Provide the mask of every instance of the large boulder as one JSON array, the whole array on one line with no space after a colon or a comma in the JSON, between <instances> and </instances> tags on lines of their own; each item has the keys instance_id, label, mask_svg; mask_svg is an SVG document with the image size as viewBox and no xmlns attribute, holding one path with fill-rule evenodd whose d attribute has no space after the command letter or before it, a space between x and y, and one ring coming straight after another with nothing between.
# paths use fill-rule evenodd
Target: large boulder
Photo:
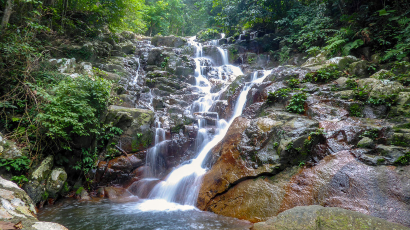
<instances>
[{"instance_id":1,"label":"large boulder","mask_svg":"<svg viewBox=\"0 0 410 230\"><path fill-rule=\"evenodd\" d=\"M151 44L155 46L162 46L179 48L187 44L187 40L184 38L178 37L173 35L169 36L165 36L157 35L153 37L151 41Z\"/></svg>"},{"instance_id":2,"label":"large boulder","mask_svg":"<svg viewBox=\"0 0 410 230\"><path fill-rule=\"evenodd\" d=\"M37 220L36 216L36 210L33 202L26 192L20 188L14 183L10 181L4 179L0 176L0 201L1 199L0 208L0 229L14 229L37 230L51 229L54 230L68 230L65 227L56 223L45 222L41 222ZM20 223L21 228L13 227Z\"/></svg>"},{"instance_id":3,"label":"large boulder","mask_svg":"<svg viewBox=\"0 0 410 230\"><path fill-rule=\"evenodd\" d=\"M36 167L29 177L29 182L25 183L23 187L23 188L28 194L31 198L34 203L36 204L42 200L44 200L48 198L48 194L46 190L46 184L52 169L54 163L53 162L54 159L52 155L50 155L42 161L38 167Z\"/></svg>"},{"instance_id":4,"label":"large boulder","mask_svg":"<svg viewBox=\"0 0 410 230\"><path fill-rule=\"evenodd\" d=\"M320 142L320 136L309 136L309 133L314 132L318 127L319 123L301 116L284 112L275 112L270 115L252 120L241 117L236 118L230 127L224 139L212 149L213 158L210 162L215 162L211 169L205 174L200 192L199 191L198 206L201 209L209 209L214 211L209 205L211 200L246 178L259 176L265 174L270 174L280 169L290 165L297 165L305 161L319 161L323 156L316 155L316 150L310 146L319 146ZM311 140L309 144L305 144L307 139ZM254 218L259 218L256 214Z\"/></svg>"},{"instance_id":5,"label":"large boulder","mask_svg":"<svg viewBox=\"0 0 410 230\"><path fill-rule=\"evenodd\" d=\"M20 148L17 147L15 142L8 140L0 133L0 159L2 158L11 160L12 159L20 158L20 157L24 156L24 155Z\"/></svg>"},{"instance_id":6,"label":"large boulder","mask_svg":"<svg viewBox=\"0 0 410 230\"><path fill-rule=\"evenodd\" d=\"M108 114L105 119L105 123L113 123L113 125L123 129L124 133L120 136L119 141L123 150L127 152L136 152L140 150L145 149L150 146L153 140L153 132L151 131L151 127L154 121L154 112L150 110L141 109L135 108L128 108L119 106L111 105L108 110Z\"/></svg>"},{"instance_id":7,"label":"large boulder","mask_svg":"<svg viewBox=\"0 0 410 230\"><path fill-rule=\"evenodd\" d=\"M236 175L222 176L214 179L212 183L227 184L225 191L203 190L199 195L199 201L203 200L208 194L213 195L213 199L207 199L203 206L199 206L200 208L220 214L256 222L265 221L271 217L296 206L319 205L330 207L338 207L385 219L389 221L402 224L406 226L410 226L410 202L406 197L410 190L410 166L401 167L387 166L370 166L356 160L350 151L345 150L332 155L328 155L315 166L301 168L296 166L285 170L275 175L264 174L256 178L252 177L244 178L236 184L229 184L225 179ZM204 184L206 182L207 175L204 176Z\"/></svg>"},{"instance_id":8,"label":"large boulder","mask_svg":"<svg viewBox=\"0 0 410 230\"><path fill-rule=\"evenodd\" d=\"M316 205L309 206L301 206L290 209L281 213L277 216L270 219L265 222L256 223L252 229L255 230L286 230L290 229L295 230L315 230L319 229L346 230L344 229L355 230L371 229L376 230L409 230L410 228L397 224L389 222L385 220L360 213L340 208L328 207L324 207Z\"/></svg>"},{"instance_id":9,"label":"large boulder","mask_svg":"<svg viewBox=\"0 0 410 230\"><path fill-rule=\"evenodd\" d=\"M48 179L47 178L46 190L50 198L57 198L58 195L61 190L62 190L67 179L67 174L63 168L56 168L51 171L51 172Z\"/></svg>"}]
</instances>

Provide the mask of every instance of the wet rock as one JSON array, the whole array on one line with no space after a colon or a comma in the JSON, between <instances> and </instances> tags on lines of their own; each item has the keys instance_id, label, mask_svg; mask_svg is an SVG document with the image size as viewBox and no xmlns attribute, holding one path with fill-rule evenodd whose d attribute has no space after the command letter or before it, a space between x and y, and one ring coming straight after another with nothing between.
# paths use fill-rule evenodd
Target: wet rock
<instances>
[{"instance_id":1,"label":"wet rock","mask_svg":"<svg viewBox=\"0 0 410 230\"><path fill-rule=\"evenodd\" d=\"M130 156L121 156L109 161L107 167L108 168L115 170L118 170L126 172L131 172L132 170L141 166L145 163L144 162L133 155L128 155Z\"/></svg>"},{"instance_id":2,"label":"wet rock","mask_svg":"<svg viewBox=\"0 0 410 230\"><path fill-rule=\"evenodd\" d=\"M255 222L264 221L284 211L298 206L319 205L330 207L338 207L385 219L389 221L409 226L410 220L402 217L409 216L410 201L403 199L410 190L410 166L401 167L385 166L370 166L357 161L349 151L342 151L332 155L327 156L316 165L311 167L287 169L279 174L271 176L246 179L225 189L199 207L205 210L212 211L219 214L245 219ZM212 194L214 190L201 190L198 200L200 204L205 194ZM226 183L224 177L214 178L213 183ZM207 175L203 178L205 185Z\"/></svg>"},{"instance_id":3,"label":"wet rock","mask_svg":"<svg viewBox=\"0 0 410 230\"><path fill-rule=\"evenodd\" d=\"M350 74L355 75L360 78L364 78L364 77L368 76L368 62L364 60L362 60L353 63L349 65L349 69L348 70Z\"/></svg>"},{"instance_id":4,"label":"wet rock","mask_svg":"<svg viewBox=\"0 0 410 230\"><path fill-rule=\"evenodd\" d=\"M49 196L44 194L46 194L46 182L51 172L53 165L53 161L54 159L52 155L50 155L45 159L44 159L38 167L33 171L29 177L29 182L25 183L23 187L23 188L28 194L35 204L39 202L43 199L44 200Z\"/></svg>"},{"instance_id":5,"label":"wet rock","mask_svg":"<svg viewBox=\"0 0 410 230\"><path fill-rule=\"evenodd\" d=\"M84 201L89 200L91 200L91 198L86 190L82 187L81 187L76 191L76 195L78 195L79 199Z\"/></svg>"},{"instance_id":6,"label":"wet rock","mask_svg":"<svg viewBox=\"0 0 410 230\"><path fill-rule=\"evenodd\" d=\"M276 216L264 222L254 224L252 230L280 230L291 229L295 230L316 229L327 229L342 230L346 229L359 230L364 229L387 230L409 230L405 226L389 222L380 218L374 217L360 213L340 208L328 207L324 207L316 205L309 206L302 206L293 208L283 212Z\"/></svg>"},{"instance_id":7,"label":"wet rock","mask_svg":"<svg viewBox=\"0 0 410 230\"><path fill-rule=\"evenodd\" d=\"M203 178L203 183L199 194L198 203L198 207L203 209L214 196L227 190L231 186L246 178L263 174L268 174L273 173L276 169L288 165L297 164L301 161L311 159L318 162L323 156L321 152L318 156L315 150L311 150L309 145L305 145L305 140L309 138L307 134L313 131L318 127L319 123L302 117L298 115L282 112L276 112L267 116L251 120L241 117L236 118L230 127L225 137L212 151L213 157L210 161L215 163ZM311 136L311 142L312 146L316 146L321 141L319 137ZM309 154L302 152L310 150Z\"/></svg>"},{"instance_id":8,"label":"wet rock","mask_svg":"<svg viewBox=\"0 0 410 230\"><path fill-rule=\"evenodd\" d=\"M135 53L136 49L136 47L132 42L128 41L125 41L127 42L117 44L117 47L118 45L120 51L126 54L131 54Z\"/></svg>"},{"instance_id":9,"label":"wet rock","mask_svg":"<svg viewBox=\"0 0 410 230\"><path fill-rule=\"evenodd\" d=\"M132 95L125 94L121 94L120 96L119 94L115 103L115 105L130 108L135 108L135 105L136 97Z\"/></svg>"},{"instance_id":10,"label":"wet rock","mask_svg":"<svg viewBox=\"0 0 410 230\"><path fill-rule=\"evenodd\" d=\"M353 90L346 90L344 91L340 91L335 93L334 96L334 97L346 100L350 99L354 99L355 95L355 91Z\"/></svg>"},{"instance_id":11,"label":"wet rock","mask_svg":"<svg viewBox=\"0 0 410 230\"><path fill-rule=\"evenodd\" d=\"M156 185L162 181L158 179L146 178L148 179L145 179L139 180L135 182L130 186L128 187L128 191L132 194L139 197L143 199L148 198L149 194Z\"/></svg>"},{"instance_id":12,"label":"wet rock","mask_svg":"<svg viewBox=\"0 0 410 230\"><path fill-rule=\"evenodd\" d=\"M163 53L164 53L164 49L162 48L153 48L149 53L148 59L147 62L148 65L153 65L160 66L161 63L164 62L164 61L166 57Z\"/></svg>"},{"instance_id":13,"label":"wet rock","mask_svg":"<svg viewBox=\"0 0 410 230\"><path fill-rule=\"evenodd\" d=\"M384 96L392 95L393 94L397 94L403 90L403 85L397 82L393 82L388 80L380 80L373 78L366 78L364 79L360 79L358 82L358 86L370 92L369 96L372 97L377 98L381 98Z\"/></svg>"},{"instance_id":14,"label":"wet rock","mask_svg":"<svg viewBox=\"0 0 410 230\"><path fill-rule=\"evenodd\" d=\"M340 57L335 57L330 59L325 62L327 64L334 64L338 66L340 70L344 70L345 69L350 65L351 65L359 60L359 59L353 56L349 55L348 56ZM367 67L366 68L367 70Z\"/></svg>"},{"instance_id":15,"label":"wet rock","mask_svg":"<svg viewBox=\"0 0 410 230\"><path fill-rule=\"evenodd\" d=\"M97 197L103 198L104 196L105 198L105 189L103 187L99 187L101 188L98 188L96 193Z\"/></svg>"},{"instance_id":16,"label":"wet rock","mask_svg":"<svg viewBox=\"0 0 410 230\"><path fill-rule=\"evenodd\" d=\"M160 46L173 47L178 48L183 46L187 44L187 40L184 38L178 37L173 35L169 36L167 36L155 35L151 40L152 45L156 46Z\"/></svg>"},{"instance_id":17,"label":"wet rock","mask_svg":"<svg viewBox=\"0 0 410 230\"><path fill-rule=\"evenodd\" d=\"M118 187L105 187L104 190L105 197L109 198L110 199L117 199L123 197L129 196L130 195L128 191L126 189Z\"/></svg>"},{"instance_id":18,"label":"wet rock","mask_svg":"<svg viewBox=\"0 0 410 230\"><path fill-rule=\"evenodd\" d=\"M357 145L358 147L363 148L374 148L375 145L373 140L368 137L365 137L361 139Z\"/></svg>"},{"instance_id":19,"label":"wet rock","mask_svg":"<svg viewBox=\"0 0 410 230\"><path fill-rule=\"evenodd\" d=\"M410 92L401 92L398 94L397 101L397 105L393 106L391 109L390 115L391 117L398 116L406 116L406 114L410 114Z\"/></svg>"},{"instance_id":20,"label":"wet rock","mask_svg":"<svg viewBox=\"0 0 410 230\"><path fill-rule=\"evenodd\" d=\"M43 222L39 222L35 216L36 212L35 206L33 202L26 192L20 188L14 183L10 181L4 179L0 176L0 228L4 228L5 225L11 226L13 227L9 229L15 229L13 226L20 222L23 229L31 230L34 229L56 229L67 230L64 226L54 223ZM48 226L52 226L54 228L45 228Z\"/></svg>"},{"instance_id":21,"label":"wet rock","mask_svg":"<svg viewBox=\"0 0 410 230\"><path fill-rule=\"evenodd\" d=\"M122 156L115 158L111 160L107 163L103 161L98 164L96 179L99 185L106 185L112 183L123 185L127 184L132 178L132 171L141 166L146 162L144 162L133 155L129 155L127 156Z\"/></svg>"},{"instance_id":22,"label":"wet rock","mask_svg":"<svg viewBox=\"0 0 410 230\"><path fill-rule=\"evenodd\" d=\"M150 110L141 109L135 108L127 108L113 105L109 107L107 118L105 120L106 123L111 122L116 126L123 129L124 133L120 136L119 141L121 142L121 146L123 150L129 153L138 151L146 148L150 146L153 139L153 134L150 128L153 123L154 113ZM130 125L130 120L132 122Z\"/></svg>"},{"instance_id":23,"label":"wet rock","mask_svg":"<svg viewBox=\"0 0 410 230\"><path fill-rule=\"evenodd\" d=\"M16 159L21 157L24 155L20 148L17 147L15 142L13 142L4 138L2 134L0 132L0 157L6 159Z\"/></svg>"},{"instance_id":24,"label":"wet rock","mask_svg":"<svg viewBox=\"0 0 410 230\"><path fill-rule=\"evenodd\" d=\"M65 181L66 183L67 178L67 174L63 168L56 168L51 171L51 172L48 179L47 180L46 191L47 191L50 198L57 198L58 194L63 188Z\"/></svg>"}]
</instances>

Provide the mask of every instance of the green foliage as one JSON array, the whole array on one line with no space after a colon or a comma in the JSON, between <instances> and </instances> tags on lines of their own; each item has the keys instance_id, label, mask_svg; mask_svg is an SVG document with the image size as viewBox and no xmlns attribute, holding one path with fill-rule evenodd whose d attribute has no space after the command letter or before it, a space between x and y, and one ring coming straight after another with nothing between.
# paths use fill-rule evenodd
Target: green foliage
<instances>
[{"instance_id":1,"label":"green foliage","mask_svg":"<svg viewBox=\"0 0 410 230\"><path fill-rule=\"evenodd\" d=\"M0 158L0 167L4 168L8 171L13 171L11 170L18 172L28 170L30 165L31 161L28 157L24 156L14 159L10 159Z\"/></svg>"},{"instance_id":2,"label":"green foliage","mask_svg":"<svg viewBox=\"0 0 410 230\"><path fill-rule=\"evenodd\" d=\"M409 165L410 163L410 152L408 152L403 156L399 157L395 162L395 165Z\"/></svg>"},{"instance_id":3,"label":"green foliage","mask_svg":"<svg viewBox=\"0 0 410 230\"><path fill-rule=\"evenodd\" d=\"M73 135L84 136L88 136L99 133L99 117L105 109L110 96L111 84L108 80L96 77L94 80L87 76L80 76L74 79L67 78L59 83L57 86L52 89L52 94L46 95L46 99L50 102L42 106L42 112L37 116L37 120L43 125L46 130L46 135L53 139L60 139L66 142L71 141Z\"/></svg>"},{"instance_id":4,"label":"green foliage","mask_svg":"<svg viewBox=\"0 0 410 230\"><path fill-rule=\"evenodd\" d=\"M377 105L385 105L388 107L390 107L397 104L397 94L392 94L390 95L380 95L378 98L374 97L370 97L367 101L368 104Z\"/></svg>"},{"instance_id":5,"label":"green foliage","mask_svg":"<svg viewBox=\"0 0 410 230\"><path fill-rule=\"evenodd\" d=\"M46 201L49 196L49 193L46 191L44 191L44 192L41 197L42 197L43 202L45 199Z\"/></svg>"},{"instance_id":6,"label":"green foliage","mask_svg":"<svg viewBox=\"0 0 410 230\"><path fill-rule=\"evenodd\" d=\"M346 82L347 87L351 89L356 89L358 86L358 84L355 79L348 79Z\"/></svg>"},{"instance_id":7,"label":"green foliage","mask_svg":"<svg viewBox=\"0 0 410 230\"><path fill-rule=\"evenodd\" d=\"M291 49L289 47L285 46L283 47L282 47L279 53L279 57L278 60L280 63L284 63L290 59L290 53Z\"/></svg>"},{"instance_id":8,"label":"green foliage","mask_svg":"<svg viewBox=\"0 0 410 230\"><path fill-rule=\"evenodd\" d=\"M73 169L84 172L84 174L87 174L90 169L95 168L95 163L97 160L98 156L95 150L93 151L90 150L92 149L84 149L83 147L82 151L81 160L76 162L76 165L72 166Z\"/></svg>"},{"instance_id":9,"label":"green foliage","mask_svg":"<svg viewBox=\"0 0 410 230\"><path fill-rule=\"evenodd\" d=\"M161 66L162 68L166 68L167 64L168 66L169 57L165 57L163 62L161 62Z\"/></svg>"},{"instance_id":10,"label":"green foliage","mask_svg":"<svg viewBox=\"0 0 410 230\"><path fill-rule=\"evenodd\" d=\"M84 189L84 187L79 187L76 191L75 195L76 193L76 195L80 195L81 193Z\"/></svg>"},{"instance_id":11,"label":"green foliage","mask_svg":"<svg viewBox=\"0 0 410 230\"><path fill-rule=\"evenodd\" d=\"M332 20L327 14L326 4L315 2L308 5L297 4L291 9L287 12L287 16L275 22L280 29L289 29L289 34L283 37L285 41L290 44L294 43L298 45L299 49L302 51L308 50L312 53L316 53L318 48L309 49L318 45L315 45L322 41L328 37L330 33L334 33L336 30L329 29L332 27Z\"/></svg>"},{"instance_id":12,"label":"green foliage","mask_svg":"<svg viewBox=\"0 0 410 230\"><path fill-rule=\"evenodd\" d=\"M286 81L289 87L294 88L298 88L298 86L300 83L300 82L298 78L293 78L291 79Z\"/></svg>"},{"instance_id":13,"label":"green foliage","mask_svg":"<svg viewBox=\"0 0 410 230\"><path fill-rule=\"evenodd\" d=\"M288 88L284 88L277 90L274 92L269 92L268 98L267 99L267 103L269 104L273 104L273 103L278 101L279 100L287 98L289 94L292 90Z\"/></svg>"},{"instance_id":14,"label":"green foliage","mask_svg":"<svg viewBox=\"0 0 410 230\"><path fill-rule=\"evenodd\" d=\"M220 33L215 29L207 28L209 29L203 30L198 32L196 36L198 40L203 41L211 40L216 39L218 39L220 35Z\"/></svg>"},{"instance_id":15,"label":"green foliage","mask_svg":"<svg viewBox=\"0 0 410 230\"><path fill-rule=\"evenodd\" d=\"M379 131L377 129L373 129L371 130L367 130L363 132L360 136L361 138L366 137L371 138L369 139L375 140L379 135Z\"/></svg>"},{"instance_id":16,"label":"green foliage","mask_svg":"<svg viewBox=\"0 0 410 230\"><path fill-rule=\"evenodd\" d=\"M357 104L352 104L349 109L349 112L350 116L358 117L362 117L362 111L363 109L361 105Z\"/></svg>"},{"instance_id":17,"label":"green foliage","mask_svg":"<svg viewBox=\"0 0 410 230\"><path fill-rule=\"evenodd\" d=\"M305 108L304 105L307 99L307 97L306 93L300 93L293 95L292 98L291 97L289 104L286 108L287 111L290 112L294 113L298 113L300 114L305 112Z\"/></svg>"},{"instance_id":18,"label":"green foliage","mask_svg":"<svg viewBox=\"0 0 410 230\"><path fill-rule=\"evenodd\" d=\"M369 91L365 85L364 87L360 87L356 88L356 90L354 92L354 97L356 100L365 101L366 101L368 97L370 92Z\"/></svg>"},{"instance_id":19,"label":"green foliage","mask_svg":"<svg viewBox=\"0 0 410 230\"><path fill-rule=\"evenodd\" d=\"M329 82L338 78L342 75L342 72L338 70L338 66L333 64L325 68L319 69L318 71L306 74L305 78L304 79L305 82L320 83L325 83Z\"/></svg>"},{"instance_id":20,"label":"green foliage","mask_svg":"<svg viewBox=\"0 0 410 230\"><path fill-rule=\"evenodd\" d=\"M15 182L19 185L20 188L24 183L29 181L26 177L25 175L20 175L18 176L14 176L10 179Z\"/></svg>"}]
</instances>

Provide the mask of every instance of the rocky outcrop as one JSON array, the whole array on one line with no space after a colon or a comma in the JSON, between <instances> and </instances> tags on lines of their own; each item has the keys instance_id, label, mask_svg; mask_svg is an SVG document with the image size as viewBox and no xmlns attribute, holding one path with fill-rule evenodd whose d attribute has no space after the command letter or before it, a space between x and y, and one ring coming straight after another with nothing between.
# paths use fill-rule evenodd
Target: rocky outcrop
<instances>
[{"instance_id":1,"label":"rocky outcrop","mask_svg":"<svg viewBox=\"0 0 410 230\"><path fill-rule=\"evenodd\" d=\"M129 108L117 106L112 105L108 110L108 114L105 120L111 123L115 126L121 128L125 132L119 137L119 141L121 144L121 148L125 151L130 153L145 149L151 145L153 138L153 134L151 130L153 123L154 118L154 114L151 110L147 110L135 108Z\"/></svg>"},{"instance_id":2,"label":"rocky outcrop","mask_svg":"<svg viewBox=\"0 0 410 230\"><path fill-rule=\"evenodd\" d=\"M407 227L397 224L392 223L382 219L351 211L340 208L331 208L314 205L310 206L296 207L283 212L277 216L265 222L257 223L253 226L252 230L283 230L287 229L300 230L308 230L325 229L342 230L346 229L357 230L367 229L382 230L407 230Z\"/></svg>"},{"instance_id":3,"label":"rocky outcrop","mask_svg":"<svg viewBox=\"0 0 410 230\"><path fill-rule=\"evenodd\" d=\"M57 199L60 194L69 191L63 191L68 189L65 183L67 179L67 174L63 168L53 168L54 164L54 156L50 155L42 161L30 174L28 182L23 185L23 189L28 193L35 205L40 202L45 202L49 198L53 200Z\"/></svg>"},{"instance_id":4,"label":"rocky outcrop","mask_svg":"<svg viewBox=\"0 0 410 230\"><path fill-rule=\"evenodd\" d=\"M38 221L36 217L36 210L34 204L31 199L24 190L20 188L14 183L10 181L4 179L0 176L0 197L1 201L0 212L0 229L16 229L39 230L49 229L52 230L66 230L68 229L58 223L42 222Z\"/></svg>"},{"instance_id":5,"label":"rocky outcrop","mask_svg":"<svg viewBox=\"0 0 410 230\"><path fill-rule=\"evenodd\" d=\"M179 37L171 35L172 36L163 36L157 35L152 38L151 43L155 46L162 46L179 48L187 44L187 42L186 38Z\"/></svg>"},{"instance_id":6,"label":"rocky outcrop","mask_svg":"<svg viewBox=\"0 0 410 230\"><path fill-rule=\"evenodd\" d=\"M373 216L382 218L394 222L409 226L410 222L406 217L410 215L409 211L410 203L404 198L409 190L410 179L409 175L410 166L403 167L379 166L369 166L357 161L349 151L342 151L334 155L327 156L315 166L308 168L300 168L296 166L273 176L260 177L256 179L247 179L233 186L228 190L216 195L207 205L204 209L215 213L249 220L253 222L264 221L284 211L297 206L316 205L331 207L339 207ZM200 198L204 196L200 192Z\"/></svg>"}]
</instances>

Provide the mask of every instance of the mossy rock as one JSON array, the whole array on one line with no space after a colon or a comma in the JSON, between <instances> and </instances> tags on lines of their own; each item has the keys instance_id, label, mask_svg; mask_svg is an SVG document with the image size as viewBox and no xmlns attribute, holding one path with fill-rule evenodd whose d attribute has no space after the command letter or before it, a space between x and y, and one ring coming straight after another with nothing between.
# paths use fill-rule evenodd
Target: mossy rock
<instances>
[{"instance_id":1,"label":"mossy rock","mask_svg":"<svg viewBox=\"0 0 410 230\"><path fill-rule=\"evenodd\" d=\"M325 207L314 205L309 206L300 206L285 211L265 222L256 223L253 228L253 230L286 230L290 229L295 230L316 230L320 229L345 230L347 229L352 230L408 230L410 229L399 224L391 223L386 220L379 218L348 210L334 207Z\"/></svg>"}]
</instances>

